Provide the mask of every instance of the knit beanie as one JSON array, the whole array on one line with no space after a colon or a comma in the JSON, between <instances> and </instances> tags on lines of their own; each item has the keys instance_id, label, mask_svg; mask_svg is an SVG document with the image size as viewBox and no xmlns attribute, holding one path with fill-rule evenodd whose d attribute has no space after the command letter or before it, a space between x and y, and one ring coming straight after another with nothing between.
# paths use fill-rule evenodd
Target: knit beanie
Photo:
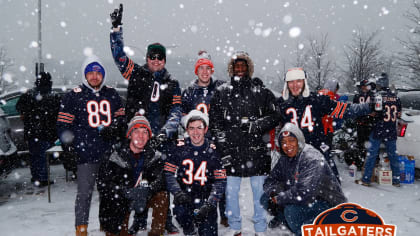
<instances>
[{"instance_id":1,"label":"knit beanie","mask_svg":"<svg viewBox=\"0 0 420 236\"><path fill-rule=\"evenodd\" d=\"M149 57L151 55L158 54L163 55L165 62L166 60L166 49L162 44L158 43L154 43L149 45L148 44L147 51L147 57Z\"/></svg>"},{"instance_id":2,"label":"knit beanie","mask_svg":"<svg viewBox=\"0 0 420 236\"><path fill-rule=\"evenodd\" d=\"M90 72L94 71L99 72L101 73L103 78L105 78L105 71L102 65L97 62L93 62L89 64L85 67L84 75L85 73L85 77L87 73Z\"/></svg>"},{"instance_id":3,"label":"knit beanie","mask_svg":"<svg viewBox=\"0 0 420 236\"><path fill-rule=\"evenodd\" d=\"M150 124L146 117L139 115L135 115L130 121L128 125L126 137L129 138L133 130L139 128L145 128L148 130L150 139L152 137L152 133Z\"/></svg>"},{"instance_id":4,"label":"knit beanie","mask_svg":"<svg viewBox=\"0 0 420 236\"><path fill-rule=\"evenodd\" d=\"M188 114L182 117L181 122L185 129L186 129L191 119L198 120L202 120L206 126L207 128L209 125L209 119L208 115L204 113L199 110L191 110Z\"/></svg>"},{"instance_id":5,"label":"knit beanie","mask_svg":"<svg viewBox=\"0 0 420 236\"><path fill-rule=\"evenodd\" d=\"M202 50L203 51L199 51L198 56L198 58L195 65L195 73L197 76L198 72L198 68L202 65L207 65L211 67L212 68L212 72L214 72L214 66L211 60L211 56L206 51Z\"/></svg>"}]
</instances>

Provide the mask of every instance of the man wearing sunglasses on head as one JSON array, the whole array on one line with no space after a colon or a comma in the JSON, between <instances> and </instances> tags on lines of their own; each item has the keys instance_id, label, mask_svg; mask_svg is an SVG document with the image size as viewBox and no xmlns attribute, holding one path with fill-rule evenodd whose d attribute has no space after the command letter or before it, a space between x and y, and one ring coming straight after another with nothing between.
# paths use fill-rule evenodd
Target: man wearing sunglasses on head
<instances>
[{"instance_id":1,"label":"man wearing sunglasses on head","mask_svg":"<svg viewBox=\"0 0 420 236\"><path fill-rule=\"evenodd\" d=\"M112 31L110 35L111 50L115 62L123 77L128 80L127 99L125 110L126 120L129 120L137 113L144 116L149 120L153 134L157 134L157 137L165 137L158 139L163 140L177 138L178 125L182 116L181 107L181 92L178 81L173 78L165 68L166 60L166 49L161 43L155 43L148 45L146 56L146 64L141 66L133 62L126 54L124 50L122 23L122 5L121 3L119 9L115 9L111 14ZM143 217L136 214L132 228L129 231L134 234L140 229L145 229L147 216L146 210ZM169 234L178 233L178 231L172 223L171 216L168 217L166 229ZM157 149L164 151L166 145L160 145Z\"/></svg>"}]
</instances>

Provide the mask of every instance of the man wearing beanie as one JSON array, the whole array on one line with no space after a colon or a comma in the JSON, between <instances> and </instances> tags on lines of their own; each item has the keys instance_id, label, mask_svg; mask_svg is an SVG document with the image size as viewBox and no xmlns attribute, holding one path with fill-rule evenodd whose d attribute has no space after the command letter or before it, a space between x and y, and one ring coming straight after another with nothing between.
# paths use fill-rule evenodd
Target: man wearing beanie
<instances>
[{"instance_id":1,"label":"man wearing beanie","mask_svg":"<svg viewBox=\"0 0 420 236\"><path fill-rule=\"evenodd\" d=\"M325 210L347 201L340 184L334 174L329 165L324 164L325 160L323 155L315 148L309 144L305 144L305 138L301 130L295 125L291 123L286 123L280 132L278 139L278 145L280 149L281 156L277 163L264 183L264 194L261 198L261 204L274 216L279 225L289 229L298 236L301 236L301 225L312 223L316 216Z\"/></svg>"},{"instance_id":2,"label":"man wearing beanie","mask_svg":"<svg viewBox=\"0 0 420 236\"><path fill-rule=\"evenodd\" d=\"M58 94L52 91L52 81L50 73L46 72L41 72L36 78L34 88L29 90L20 97L16 105L16 109L21 115L24 125L24 138L27 143L31 157L30 166L30 171L32 176L31 180L37 187L43 187L48 185L48 175L46 155L46 151L52 146L57 137L57 132L55 124L57 117L61 98Z\"/></svg>"},{"instance_id":3,"label":"man wearing beanie","mask_svg":"<svg viewBox=\"0 0 420 236\"><path fill-rule=\"evenodd\" d=\"M100 134L100 130L111 125L115 120L115 113L122 108L121 98L115 89L105 85L106 78L104 68L97 57L92 55L87 58L84 63L82 69L82 84L78 86L68 93L62 99L57 121L58 134L63 146L72 146L77 154L77 193L75 205L75 217L76 235L87 235L87 227L89 220L89 213L91 200L100 162L102 161L104 153L111 148L111 142L104 139Z\"/></svg>"},{"instance_id":4,"label":"man wearing beanie","mask_svg":"<svg viewBox=\"0 0 420 236\"><path fill-rule=\"evenodd\" d=\"M111 13L112 31L110 35L111 50L115 62L123 77L128 81L127 100L125 111L127 119L131 119L136 112L144 116L149 120L153 133L157 136L163 136L169 138L177 138L178 126L182 116L181 105L181 90L178 81L173 78L165 68L166 60L166 49L162 44L158 43L151 44L147 47L146 62L144 65L139 65L128 58L124 50L122 22L122 4L120 4L120 8L115 10ZM146 225L147 215L146 211L143 216L135 215L135 220L129 232L134 234ZM172 218L169 213L166 230L170 233L178 233L178 231L172 223Z\"/></svg>"},{"instance_id":5,"label":"man wearing beanie","mask_svg":"<svg viewBox=\"0 0 420 236\"><path fill-rule=\"evenodd\" d=\"M278 108L273 93L265 87L260 79L252 78L254 67L252 60L246 52L237 52L232 57L227 67L231 81L217 88L211 100L209 113L212 135L216 138L218 151L221 155L227 172L226 203L226 212L229 212L228 219L230 230L229 235L241 235L242 228L239 202L240 187L242 178L249 176L253 193L254 213L253 218L255 234L263 234L266 230L266 213L259 201L263 193L262 186L266 177L270 173L271 159L266 143L262 138L264 134L275 127L279 120Z\"/></svg>"},{"instance_id":6,"label":"man wearing beanie","mask_svg":"<svg viewBox=\"0 0 420 236\"><path fill-rule=\"evenodd\" d=\"M129 122L126 134L126 139L121 141L118 145L114 145L112 150L106 154L104 160L101 164L98 179L97 187L100 194L100 201L99 216L101 227L105 231L107 236L128 234L128 221L131 210L141 214L149 208L153 208L153 213L151 229L148 233L149 236L159 236L164 234L167 214L169 195L166 190L166 186L163 174L163 169L164 163L160 152L155 152L150 145L149 141L152 136L152 130L149 122L144 116L136 115Z\"/></svg>"},{"instance_id":7,"label":"man wearing beanie","mask_svg":"<svg viewBox=\"0 0 420 236\"><path fill-rule=\"evenodd\" d=\"M192 110L196 109L201 111L206 114L208 114L210 106L210 102L213 95L216 89L226 81L214 80L212 76L214 72L214 67L210 54L207 53L207 51L203 50L199 51L197 60L194 67L194 71L198 78L187 88L183 91L182 96L182 110L183 114L188 114ZM219 210L221 219L220 222L223 226L228 227L227 218L225 214L225 204L226 200L224 194L222 198L219 202Z\"/></svg>"},{"instance_id":8,"label":"man wearing beanie","mask_svg":"<svg viewBox=\"0 0 420 236\"><path fill-rule=\"evenodd\" d=\"M301 68L291 68L286 72L284 87L282 95L278 101L281 113L281 124L290 122L298 126L302 131L307 142L324 154L327 161L340 182L339 174L333 158L330 157L330 150L328 138L324 133L322 121L323 116L328 115L334 119L346 119L366 115L370 113L371 109L369 104L350 104L338 101L331 100L329 96L320 95L311 92L307 82L308 78L306 72ZM276 222L270 222L269 227L276 227Z\"/></svg>"}]
</instances>

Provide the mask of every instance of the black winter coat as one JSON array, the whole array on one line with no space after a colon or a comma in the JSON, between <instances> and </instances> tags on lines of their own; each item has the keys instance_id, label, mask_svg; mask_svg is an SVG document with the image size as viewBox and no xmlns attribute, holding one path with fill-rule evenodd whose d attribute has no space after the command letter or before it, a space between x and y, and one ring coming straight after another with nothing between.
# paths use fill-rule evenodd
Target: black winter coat
<instances>
[{"instance_id":1,"label":"black winter coat","mask_svg":"<svg viewBox=\"0 0 420 236\"><path fill-rule=\"evenodd\" d=\"M270 164L271 160L267 144L262 138L264 134L278 125L280 119L278 107L276 103L275 97L271 91L265 87L260 79L256 78L243 78L238 81L231 77L231 82L219 86L211 101L209 117L210 119L210 127L213 137L219 137L224 134L226 142L223 143L218 139L217 147L222 157L230 154L232 157L231 161L232 165L226 167L227 175L244 177L268 175L270 171ZM253 133L241 129L241 119L245 117L257 127Z\"/></svg>"},{"instance_id":2,"label":"black winter coat","mask_svg":"<svg viewBox=\"0 0 420 236\"><path fill-rule=\"evenodd\" d=\"M23 119L24 125L24 134L25 140L27 140L35 138L47 141L54 142L58 138L57 135L56 123L61 99L60 95L54 92L50 92L45 94L40 94L37 89L31 89L20 97L20 98L16 105L16 110L19 111Z\"/></svg>"},{"instance_id":3,"label":"black winter coat","mask_svg":"<svg viewBox=\"0 0 420 236\"><path fill-rule=\"evenodd\" d=\"M130 202L125 196L126 191L134 186L137 176L133 176L134 172L130 162L128 158L133 158L133 154L129 148L129 143L126 141L119 145L119 147L114 147L112 151L106 155L100 166L98 177L97 187L100 198L100 204L99 217L101 225L106 232L117 234L120 230L124 220L129 211ZM148 181L150 187L148 200L155 194L162 191L166 191L166 186L163 172L164 162L160 155L153 150L148 144L144 151L143 174L142 179Z\"/></svg>"}]
</instances>

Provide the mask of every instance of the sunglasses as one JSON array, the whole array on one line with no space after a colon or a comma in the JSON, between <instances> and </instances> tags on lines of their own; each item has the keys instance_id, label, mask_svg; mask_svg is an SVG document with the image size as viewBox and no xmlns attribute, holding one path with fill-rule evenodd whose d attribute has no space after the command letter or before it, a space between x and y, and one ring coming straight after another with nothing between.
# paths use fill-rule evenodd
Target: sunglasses
<instances>
[{"instance_id":1,"label":"sunglasses","mask_svg":"<svg viewBox=\"0 0 420 236\"><path fill-rule=\"evenodd\" d=\"M154 59L163 60L164 58L164 56L160 54L153 54L155 55L150 55L147 57L151 60L156 60Z\"/></svg>"}]
</instances>

